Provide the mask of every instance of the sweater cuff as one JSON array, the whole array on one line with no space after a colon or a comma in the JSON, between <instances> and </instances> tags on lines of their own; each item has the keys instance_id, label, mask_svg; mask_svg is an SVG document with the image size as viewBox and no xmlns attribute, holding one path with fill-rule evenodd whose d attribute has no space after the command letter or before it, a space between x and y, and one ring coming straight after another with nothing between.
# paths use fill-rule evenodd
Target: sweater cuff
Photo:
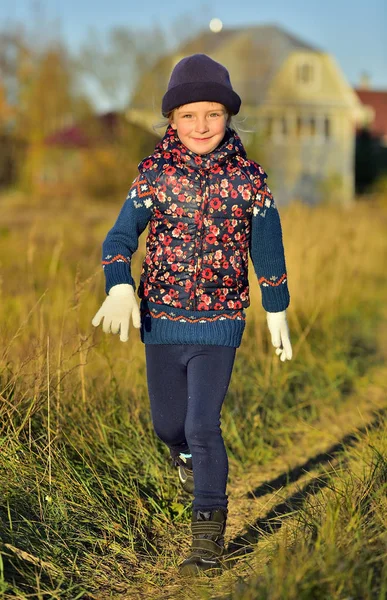
<instances>
[{"instance_id":1,"label":"sweater cuff","mask_svg":"<svg viewBox=\"0 0 387 600\"><path fill-rule=\"evenodd\" d=\"M289 305L290 301L290 297L288 288L286 280L278 286L274 287L268 286L266 288L265 284L261 284L262 301L262 305L265 311L270 312L280 312L285 310Z\"/></svg>"},{"instance_id":2,"label":"sweater cuff","mask_svg":"<svg viewBox=\"0 0 387 600\"><path fill-rule=\"evenodd\" d=\"M136 286L133 278L130 271L130 267L128 263L122 262L115 262L104 267L104 269L106 282L105 289L107 295L111 288L116 285L121 284L131 284L136 292Z\"/></svg>"}]
</instances>

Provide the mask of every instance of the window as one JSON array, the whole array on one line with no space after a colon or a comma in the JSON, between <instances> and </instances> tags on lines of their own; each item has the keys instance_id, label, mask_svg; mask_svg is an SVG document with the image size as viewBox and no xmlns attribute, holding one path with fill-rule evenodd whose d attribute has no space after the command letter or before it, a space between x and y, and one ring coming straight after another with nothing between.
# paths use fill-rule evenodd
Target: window
<instances>
[{"instance_id":1,"label":"window","mask_svg":"<svg viewBox=\"0 0 387 600\"><path fill-rule=\"evenodd\" d=\"M297 80L299 83L308 84L312 82L314 78L314 71L313 66L311 63L305 62L304 63L297 65Z\"/></svg>"},{"instance_id":2,"label":"window","mask_svg":"<svg viewBox=\"0 0 387 600\"><path fill-rule=\"evenodd\" d=\"M331 133L331 123L329 117L325 117L324 120L324 135L327 140L330 137Z\"/></svg>"},{"instance_id":3,"label":"window","mask_svg":"<svg viewBox=\"0 0 387 600\"><path fill-rule=\"evenodd\" d=\"M306 114L296 116L294 127L295 127L294 132L296 137L301 138L306 141L310 140L310 142L315 143L319 141L328 141L332 134L332 117Z\"/></svg>"},{"instance_id":4,"label":"window","mask_svg":"<svg viewBox=\"0 0 387 600\"><path fill-rule=\"evenodd\" d=\"M268 117L266 120L265 125L265 135L267 138L271 138L273 133L273 119L272 117Z\"/></svg>"},{"instance_id":5,"label":"window","mask_svg":"<svg viewBox=\"0 0 387 600\"><path fill-rule=\"evenodd\" d=\"M296 136L299 138L302 132L302 120L301 116L297 116L296 123Z\"/></svg>"}]
</instances>

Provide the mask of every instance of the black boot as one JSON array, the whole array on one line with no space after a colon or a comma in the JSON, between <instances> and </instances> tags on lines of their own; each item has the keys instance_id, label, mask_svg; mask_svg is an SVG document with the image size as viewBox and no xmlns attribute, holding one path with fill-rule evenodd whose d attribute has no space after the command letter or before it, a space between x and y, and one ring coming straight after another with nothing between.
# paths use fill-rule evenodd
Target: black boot
<instances>
[{"instance_id":1,"label":"black boot","mask_svg":"<svg viewBox=\"0 0 387 600\"><path fill-rule=\"evenodd\" d=\"M174 457L174 465L178 467L178 473L180 484L184 491L190 494L193 494L194 488L194 484L192 464L192 458L190 455L186 455L181 453L179 455Z\"/></svg>"},{"instance_id":2,"label":"black boot","mask_svg":"<svg viewBox=\"0 0 387 600\"><path fill-rule=\"evenodd\" d=\"M179 573L185 576L198 575L204 571L208 571L212 570L214 575L222 570L222 557L224 553L224 535L226 526L227 512L225 509L215 509L211 511L194 510L192 516L192 521L191 525L193 538L190 556L179 565Z\"/></svg>"}]
</instances>

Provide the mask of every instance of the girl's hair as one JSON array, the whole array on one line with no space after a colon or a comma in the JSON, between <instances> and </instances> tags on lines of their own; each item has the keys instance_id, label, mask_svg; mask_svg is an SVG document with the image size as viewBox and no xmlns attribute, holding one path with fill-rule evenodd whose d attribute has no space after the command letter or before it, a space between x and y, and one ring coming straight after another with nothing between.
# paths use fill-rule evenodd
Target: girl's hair
<instances>
[{"instance_id":1,"label":"girl's hair","mask_svg":"<svg viewBox=\"0 0 387 600\"><path fill-rule=\"evenodd\" d=\"M163 129L163 130L167 128L167 127L170 123L170 115L167 117L162 117L160 120L153 124L152 128L155 132L155 133L159 134L159 131L157 130Z\"/></svg>"}]
</instances>

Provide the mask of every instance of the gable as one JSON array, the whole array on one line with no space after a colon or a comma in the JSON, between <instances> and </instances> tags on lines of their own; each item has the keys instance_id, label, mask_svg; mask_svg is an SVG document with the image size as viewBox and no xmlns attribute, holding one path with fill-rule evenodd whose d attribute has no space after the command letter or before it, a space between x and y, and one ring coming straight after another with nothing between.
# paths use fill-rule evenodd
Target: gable
<instances>
[{"instance_id":1,"label":"gable","mask_svg":"<svg viewBox=\"0 0 387 600\"><path fill-rule=\"evenodd\" d=\"M361 104L359 100L335 61L329 54L321 52L312 53L304 50L298 50L291 53L282 64L270 83L266 99L270 103L278 103L329 106L333 108L346 108L357 112L361 110Z\"/></svg>"}]
</instances>

